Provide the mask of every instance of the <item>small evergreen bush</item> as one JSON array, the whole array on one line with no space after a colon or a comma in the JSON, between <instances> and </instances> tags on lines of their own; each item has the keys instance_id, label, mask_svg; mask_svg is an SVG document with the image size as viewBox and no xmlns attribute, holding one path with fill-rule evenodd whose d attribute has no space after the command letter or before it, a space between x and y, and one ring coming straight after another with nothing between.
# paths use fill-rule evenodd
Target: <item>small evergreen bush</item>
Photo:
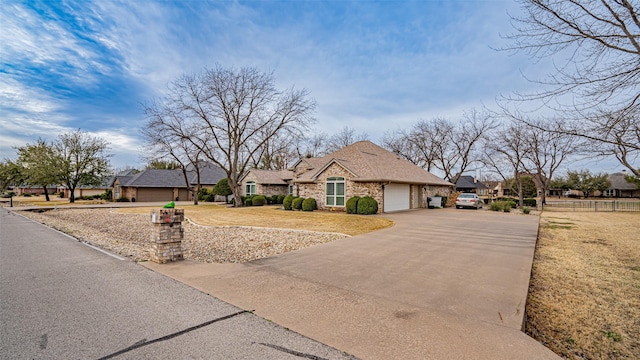
<instances>
[{"instance_id":1,"label":"small evergreen bush","mask_svg":"<svg viewBox=\"0 0 640 360\"><path fill-rule=\"evenodd\" d=\"M349 214L357 214L357 205L360 198L359 196L355 196L350 198L349 198L346 203L346 213Z\"/></svg>"},{"instance_id":2,"label":"small evergreen bush","mask_svg":"<svg viewBox=\"0 0 640 360\"><path fill-rule=\"evenodd\" d=\"M522 213L525 214L530 214L531 210L531 208L527 206L524 206L522 209Z\"/></svg>"},{"instance_id":3,"label":"small evergreen bush","mask_svg":"<svg viewBox=\"0 0 640 360\"><path fill-rule=\"evenodd\" d=\"M253 206L252 196L247 196L244 200L243 202L244 206Z\"/></svg>"},{"instance_id":4,"label":"small evergreen bush","mask_svg":"<svg viewBox=\"0 0 640 360\"><path fill-rule=\"evenodd\" d=\"M312 211L317 210L317 203L315 199L313 198L308 198L302 201L302 210L305 211Z\"/></svg>"},{"instance_id":5,"label":"small evergreen bush","mask_svg":"<svg viewBox=\"0 0 640 360\"><path fill-rule=\"evenodd\" d=\"M296 198L292 195L287 195L283 200L283 208L286 210L292 210L292 204L294 198Z\"/></svg>"},{"instance_id":6,"label":"small evergreen bush","mask_svg":"<svg viewBox=\"0 0 640 360\"><path fill-rule=\"evenodd\" d=\"M523 200L523 206L534 207L538 206L537 205L537 200L534 198L527 198Z\"/></svg>"},{"instance_id":7,"label":"small evergreen bush","mask_svg":"<svg viewBox=\"0 0 640 360\"><path fill-rule=\"evenodd\" d=\"M265 196L263 195L256 195L251 199L252 203L252 206L264 206L267 201Z\"/></svg>"},{"instance_id":8,"label":"small evergreen bush","mask_svg":"<svg viewBox=\"0 0 640 360\"><path fill-rule=\"evenodd\" d=\"M211 193L207 193L201 200L207 202L214 202L215 200L215 195Z\"/></svg>"},{"instance_id":9,"label":"small evergreen bush","mask_svg":"<svg viewBox=\"0 0 640 360\"><path fill-rule=\"evenodd\" d=\"M209 192L207 188L201 188L198 192L198 200L202 201L205 200L206 196L210 193Z\"/></svg>"},{"instance_id":10,"label":"small evergreen bush","mask_svg":"<svg viewBox=\"0 0 640 360\"><path fill-rule=\"evenodd\" d=\"M490 204L489 209L492 211L502 211L504 206L505 201L495 201Z\"/></svg>"},{"instance_id":11,"label":"small evergreen bush","mask_svg":"<svg viewBox=\"0 0 640 360\"><path fill-rule=\"evenodd\" d=\"M302 197L298 197L292 200L292 209L295 210L301 210L302 208L302 204L305 199Z\"/></svg>"},{"instance_id":12,"label":"small evergreen bush","mask_svg":"<svg viewBox=\"0 0 640 360\"><path fill-rule=\"evenodd\" d=\"M285 196L286 195L277 195L277 201L274 203L279 204L283 204L283 203Z\"/></svg>"},{"instance_id":13,"label":"small evergreen bush","mask_svg":"<svg viewBox=\"0 0 640 360\"><path fill-rule=\"evenodd\" d=\"M131 201L127 198L123 196L119 197L121 198L116 199L116 202L128 202Z\"/></svg>"},{"instance_id":14,"label":"small evergreen bush","mask_svg":"<svg viewBox=\"0 0 640 360\"><path fill-rule=\"evenodd\" d=\"M357 213L362 215L366 215L375 214L378 212L378 204L376 200L369 196L365 196L358 200L357 205Z\"/></svg>"}]
</instances>

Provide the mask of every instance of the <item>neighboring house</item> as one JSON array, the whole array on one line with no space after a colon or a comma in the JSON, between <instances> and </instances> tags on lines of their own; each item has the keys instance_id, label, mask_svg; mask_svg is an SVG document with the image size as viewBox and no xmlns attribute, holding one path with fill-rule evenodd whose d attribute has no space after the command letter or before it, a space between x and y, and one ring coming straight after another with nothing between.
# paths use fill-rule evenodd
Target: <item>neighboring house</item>
<instances>
[{"instance_id":1,"label":"neighboring house","mask_svg":"<svg viewBox=\"0 0 640 360\"><path fill-rule=\"evenodd\" d=\"M280 171L251 170L241 179L245 195L253 193L269 195L278 194L293 194L298 196L315 198L320 209L330 209L343 210L347 200L354 196L370 196L377 200L380 212L385 212L428 207L427 197L437 195L447 196L454 189L452 184L422 169L369 141L360 141L321 158L301 158L290 170Z\"/></svg>"},{"instance_id":2,"label":"neighboring house","mask_svg":"<svg viewBox=\"0 0 640 360\"><path fill-rule=\"evenodd\" d=\"M18 195L16 196L21 196L25 194L34 195L44 195L44 189L42 186L20 185L21 186L14 187L13 191ZM56 186L49 185L47 188L47 193L50 195L56 194L57 190Z\"/></svg>"},{"instance_id":3,"label":"neighboring house","mask_svg":"<svg viewBox=\"0 0 640 360\"><path fill-rule=\"evenodd\" d=\"M486 185L476 179L474 176L460 176L456 184L456 191L468 193L475 193L479 195L488 195L488 189Z\"/></svg>"},{"instance_id":4,"label":"neighboring house","mask_svg":"<svg viewBox=\"0 0 640 360\"><path fill-rule=\"evenodd\" d=\"M78 198L82 196L90 196L101 195L106 192L107 189L111 189L111 185L114 180L114 176L103 177L101 184L96 186L92 185L78 185L75 189L74 194L74 198ZM65 185L60 185L57 191L58 193L62 192L64 198L70 198L70 192L69 188Z\"/></svg>"},{"instance_id":5,"label":"neighboring house","mask_svg":"<svg viewBox=\"0 0 640 360\"><path fill-rule=\"evenodd\" d=\"M147 169L133 175L129 174L122 175L118 174L114 179L112 184L113 190L113 199L126 198L131 201L146 202L171 201L186 201L194 199L185 182L185 178L181 169L168 170L164 169ZM224 171L215 165L207 164L200 169L200 182L202 187L213 188L217 182L226 177ZM197 185L197 177L196 172L190 167L187 176L191 189Z\"/></svg>"},{"instance_id":6,"label":"neighboring house","mask_svg":"<svg viewBox=\"0 0 640 360\"><path fill-rule=\"evenodd\" d=\"M608 175L607 179L609 180L611 184L610 188L602 193L602 196L608 197L627 198L636 197L640 197L640 189L638 189L634 183L630 183L626 181L625 176L627 175L626 171L622 171L624 172L615 173Z\"/></svg>"}]
</instances>

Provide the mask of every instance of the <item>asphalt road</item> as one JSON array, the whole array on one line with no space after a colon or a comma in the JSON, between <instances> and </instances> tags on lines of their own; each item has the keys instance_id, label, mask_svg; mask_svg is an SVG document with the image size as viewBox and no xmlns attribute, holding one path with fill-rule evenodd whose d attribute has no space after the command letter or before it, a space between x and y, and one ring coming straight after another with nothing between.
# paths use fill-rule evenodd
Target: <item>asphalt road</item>
<instances>
[{"instance_id":1,"label":"asphalt road","mask_svg":"<svg viewBox=\"0 0 640 360\"><path fill-rule=\"evenodd\" d=\"M293 332L169 278L126 260L122 260L85 245L67 236L4 209L0 210L0 359L178 359L347 359L351 356Z\"/></svg>"}]
</instances>

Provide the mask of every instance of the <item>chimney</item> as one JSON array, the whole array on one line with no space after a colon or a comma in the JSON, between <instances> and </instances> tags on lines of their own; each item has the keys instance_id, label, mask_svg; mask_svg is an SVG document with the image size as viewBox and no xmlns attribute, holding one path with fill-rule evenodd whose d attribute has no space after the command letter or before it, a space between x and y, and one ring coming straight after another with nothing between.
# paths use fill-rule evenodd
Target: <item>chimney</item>
<instances>
[{"instance_id":1,"label":"chimney","mask_svg":"<svg viewBox=\"0 0 640 360\"><path fill-rule=\"evenodd\" d=\"M474 175L473 181L474 179L474 183L477 183L477 179Z\"/></svg>"},{"instance_id":2,"label":"chimney","mask_svg":"<svg viewBox=\"0 0 640 360\"><path fill-rule=\"evenodd\" d=\"M622 174L626 176L627 174L627 170L625 169L624 168L621 172Z\"/></svg>"}]
</instances>

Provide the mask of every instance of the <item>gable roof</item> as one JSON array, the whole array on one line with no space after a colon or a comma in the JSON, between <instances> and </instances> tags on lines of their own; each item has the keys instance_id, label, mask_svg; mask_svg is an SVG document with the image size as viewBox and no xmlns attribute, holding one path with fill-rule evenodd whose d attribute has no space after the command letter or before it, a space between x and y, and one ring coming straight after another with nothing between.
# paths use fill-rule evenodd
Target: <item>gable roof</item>
<instances>
[{"instance_id":1,"label":"gable roof","mask_svg":"<svg viewBox=\"0 0 640 360\"><path fill-rule=\"evenodd\" d=\"M350 180L358 182L384 182L418 184L451 186L452 184L403 159L381 147L369 141L360 141L320 158L302 159L313 169L300 175L294 182L314 182L326 168L335 163L341 166L354 175Z\"/></svg>"},{"instance_id":2,"label":"gable roof","mask_svg":"<svg viewBox=\"0 0 640 360\"><path fill-rule=\"evenodd\" d=\"M460 176L457 182L456 183L456 188L473 189L483 189L487 188L483 183L479 181L475 181L474 177L472 176Z\"/></svg>"},{"instance_id":3,"label":"gable roof","mask_svg":"<svg viewBox=\"0 0 640 360\"><path fill-rule=\"evenodd\" d=\"M256 179L256 183L263 185L285 185L289 184L285 181L293 179L293 171L289 170L271 170L251 169L250 172L254 174Z\"/></svg>"}]
</instances>

